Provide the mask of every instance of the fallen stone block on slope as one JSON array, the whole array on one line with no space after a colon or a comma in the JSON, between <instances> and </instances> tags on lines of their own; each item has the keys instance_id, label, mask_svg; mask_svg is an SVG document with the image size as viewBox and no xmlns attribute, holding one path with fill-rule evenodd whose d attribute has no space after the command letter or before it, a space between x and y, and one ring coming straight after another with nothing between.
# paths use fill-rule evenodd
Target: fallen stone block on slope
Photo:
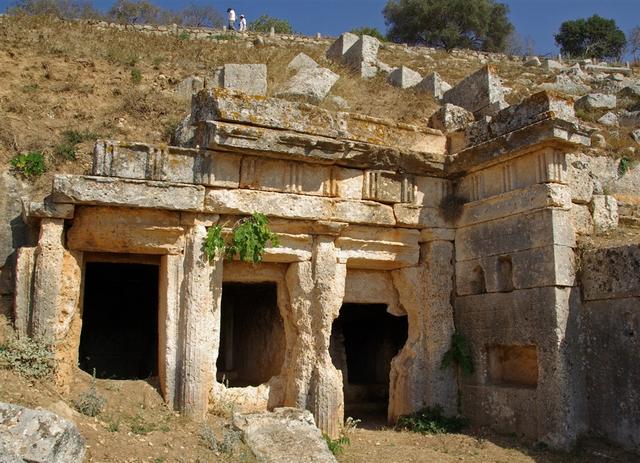
<instances>
[{"instance_id":1,"label":"fallen stone block on slope","mask_svg":"<svg viewBox=\"0 0 640 463\"><path fill-rule=\"evenodd\" d=\"M223 85L224 88L237 90L249 95L254 95L265 96L267 92L267 66L264 64L224 64Z\"/></svg>"},{"instance_id":2,"label":"fallen stone block on slope","mask_svg":"<svg viewBox=\"0 0 640 463\"><path fill-rule=\"evenodd\" d=\"M540 67L542 64L539 58L535 56L526 61L524 64L525 67Z\"/></svg>"},{"instance_id":3,"label":"fallen stone block on slope","mask_svg":"<svg viewBox=\"0 0 640 463\"><path fill-rule=\"evenodd\" d=\"M505 90L502 86L500 79L491 65L487 65L467 77L443 94L443 102L462 107L472 112L476 117L481 116L491 116L508 106L504 98L505 94Z\"/></svg>"},{"instance_id":4,"label":"fallen stone block on slope","mask_svg":"<svg viewBox=\"0 0 640 463\"><path fill-rule=\"evenodd\" d=\"M84 460L85 452L85 441L74 424L48 411L31 409L12 404L0 403L0 439L10 456L19 457L19 461L35 463L80 463ZM5 455L0 446L0 461L13 462L10 458L5 459Z\"/></svg>"},{"instance_id":5,"label":"fallen stone block on slope","mask_svg":"<svg viewBox=\"0 0 640 463\"><path fill-rule=\"evenodd\" d=\"M417 90L423 91L429 94L438 100L442 99L444 93L452 88L452 86L442 79L440 75L435 71L424 78L416 87Z\"/></svg>"},{"instance_id":6,"label":"fallen stone block on slope","mask_svg":"<svg viewBox=\"0 0 640 463\"><path fill-rule=\"evenodd\" d=\"M447 103L432 115L429 120L429 126L435 129L442 130L446 132L450 132L464 128L475 121L472 113L458 106Z\"/></svg>"},{"instance_id":7,"label":"fallen stone block on slope","mask_svg":"<svg viewBox=\"0 0 640 463\"><path fill-rule=\"evenodd\" d=\"M347 32L345 32L330 46L326 53L326 57L331 60L338 61L342 59L343 55L360 39L357 35Z\"/></svg>"},{"instance_id":8,"label":"fallen stone block on slope","mask_svg":"<svg viewBox=\"0 0 640 463\"><path fill-rule=\"evenodd\" d=\"M387 79L389 83L395 86L399 87L403 89L414 87L422 81L422 76L417 72L403 65L397 68L390 73Z\"/></svg>"},{"instance_id":9,"label":"fallen stone block on slope","mask_svg":"<svg viewBox=\"0 0 640 463\"><path fill-rule=\"evenodd\" d=\"M599 93L593 93L584 96L575 102L575 109L589 110L600 109L614 109L617 104L617 99L615 95L610 95Z\"/></svg>"},{"instance_id":10,"label":"fallen stone block on slope","mask_svg":"<svg viewBox=\"0 0 640 463\"><path fill-rule=\"evenodd\" d=\"M329 93L334 84L339 80L339 75L326 68L318 67L312 68L304 68L299 71L286 82L275 96L281 98L305 101L315 104L322 102Z\"/></svg>"},{"instance_id":11,"label":"fallen stone block on slope","mask_svg":"<svg viewBox=\"0 0 640 463\"><path fill-rule=\"evenodd\" d=\"M365 35L363 35L356 43L352 45L342 57L343 63L357 72L364 78L370 78L375 76L378 70L377 63L377 55L380 43L378 39Z\"/></svg>"},{"instance_id":12,"label":"fallen stone block on slope","mask_svg":"<svg viewBox=\"0 0 640 463\"><path fill-rule=\"evenodd\" d=\"M259 462L270 463L336 463L336 459L330 451L320 431L316 426L312 415L309 411L292 408L277 408L272 412L266 412L251 414L235 414L233 420L234 427L243 433L243 440L253 452Z\"/></svg>"},{"instance_id":13,"label":"fallen stone block on slope","mask_svg":"<svg viewBox=\"0 0 640 463\"><path fill-rule=\"evenodd\" d=\"M176 87L175 91L176 95L180 98L186 99L190 99L192 95L196 93L204 88L204 81L202 78L195 76L189 76L181 81Z\"/></svg>"},{"instance_id":14,"label":"fallen stone block on slope","mask_svg":"<svg viewBox=\"0 0 640 463\"><path fill-rule=\"evenodd\" d=\"M292 59L287 66L287 71L292 72L298 72L304 69L315 68L319 66L317 62L307 55L301 52Z\"/></svg>"}]
</instances>

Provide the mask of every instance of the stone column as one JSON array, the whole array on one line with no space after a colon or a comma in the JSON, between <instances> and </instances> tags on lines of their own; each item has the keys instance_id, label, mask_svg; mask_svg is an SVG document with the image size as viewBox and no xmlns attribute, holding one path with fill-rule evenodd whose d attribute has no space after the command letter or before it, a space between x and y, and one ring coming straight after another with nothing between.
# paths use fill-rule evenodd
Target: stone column
<instances>
[{"instance_id":1,"label":"stone column","mask_svg":"<svg viewBox=\"0 0 640 463\"><path fill-rule=\"evenodd\" d=\"M35 262L32 303L32 311L30 327L30 333L33 338L46 342L54 342L58 307L58 297L60 293L63 262L65 249L63 245L64 239L64 219L45 218L41 220L39 240L35 252Z\"/></svg>"},{"instance_id":2,"label":"stone column","mask_svg":"<svg viewBox=\"0 0 640 463\"><path fill-rule=\"evenodd\" d=\"M441 369L441 362L444 354L450 347L451 336L454 331L454 317L451 296L453 288L453 244L447 241L433 241L421 244L420 261L418 266L400 269L392 272L393 281L398 293L400 303L408 315L408 338L403 350L392 360L390 379L390 402L388 416L390 422L394 422L399 416L411 413L427 406L441 405L447 414L455 414L457 391L454 369Z\"/></svg>"},{"instance_id":3,"label":"stone column","mask_svg":"<svg viewBox=\"0 0 640 463\"><path fill-rule=\"evenodd\" d=\"M344 295L346 272L346 264L338 262L333 236L319 235L314 237L312 261L297 262L290 265L286 277L290 298L292 322L296 325L297 336L293 342L290 366L285 392L285 405L308 409L313 413L318 427L329 436L336 437L339 433L344 417L343 381L341 373L333 366L329 351L329 347L332 324L339 314Z\"/></svg>"},{"instance_id":4,"label":"stone column","mask_svg":"<svg viewBox=\"0 0 640 463\"><path fill-rule=\"evenodd\" d=\"M218 351L221 295L222 289L222 259L218 258L210 263L203 251L203 242L207 233L207 227L216 223L218 218L206 220L194 215L189 218L191 223L186 232L184 263L184 276L181 288L181 318L180 322L181 340L181 374L177 385L176 402L178 408L184 415L197 420L204 420L208 409L209 395L215 380L215 363Z\"/></svg>"}]
</instances>

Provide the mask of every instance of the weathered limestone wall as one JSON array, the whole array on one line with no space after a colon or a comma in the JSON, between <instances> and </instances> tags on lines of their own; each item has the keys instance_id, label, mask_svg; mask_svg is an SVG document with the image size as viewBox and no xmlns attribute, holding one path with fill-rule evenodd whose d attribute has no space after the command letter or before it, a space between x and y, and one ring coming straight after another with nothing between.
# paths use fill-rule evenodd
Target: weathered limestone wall
<instances>
[{"instance_id":1,"label":"weathered limestone wall","mask_svg":"<svg viewBox=\"0 0 640 463\"><path fill-rule=\"evenodd\" d=\"M625 447L636 448L640 445L640 366L638 360L640 353L640 249L637 245L583 251L581 277L583 290L584 332L586 340L587 390L590 431Z\"/></svg>"},{"instance_id":2,"label":"weathered limestone wall","mask_svg":"<svg viewBox=\"0 0 640 463\"><path fill-rule=\"evenodd\" d=\"M465 205L456 225L456 326L472 346L475 371L470 377L462 376L462 411L476 423L489 425L506 432L517 432L546 442L555 447L569 447L586 428L584 405L584 373L581 363L579 291L576 286L574 257L575 237L570 215L571 194L566 184L566 167L563 151L548 147L502 163L482 165L461 182L461 192L473 200ZM512 168L518 164L532 165L532 169Z\"/></svg>"}]
</instances>

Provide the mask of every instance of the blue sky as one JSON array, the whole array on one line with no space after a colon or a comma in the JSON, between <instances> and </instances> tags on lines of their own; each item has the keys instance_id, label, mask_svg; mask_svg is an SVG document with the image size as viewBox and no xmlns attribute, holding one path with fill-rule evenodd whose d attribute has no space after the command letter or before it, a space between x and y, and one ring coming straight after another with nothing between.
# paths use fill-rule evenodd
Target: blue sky
<instances>
[{"instance_id":1,"label":"blue sky","mask_svg":"<svg viewBox=\"0 0 640 463\"><path fill-rule=\"evenodd\" d=\"M245 14L249 21L263 14L284 18L289 20L296 30L309 35L320 32L324 35L338 35L342 32L361 26L373 26L385 31L384 19L381 12L387 0L207 0L224 12L228 6L233 6L238 14ZM619 27L626 33L635 26L640 25L640 0L503 0L510 8L510 18L521 36L531 36L535 42L537 54L558 53L553 40L553 35L563 21L599 14L604 17L615 19ZM179 9L190 0L150 0L154 3L173 9ZM113 0L93 0L100 9L108 9ZM16 0L0 0L0 10L4 10Z\"/></svg>"}]
</instances>

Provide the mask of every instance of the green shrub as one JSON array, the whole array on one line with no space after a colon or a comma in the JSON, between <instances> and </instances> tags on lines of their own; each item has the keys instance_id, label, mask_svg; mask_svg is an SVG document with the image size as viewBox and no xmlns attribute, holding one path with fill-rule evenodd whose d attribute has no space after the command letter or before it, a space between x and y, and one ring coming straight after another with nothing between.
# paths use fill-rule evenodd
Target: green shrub
<instances>
[{"instance_id":1,"label":"green shrub","mask_svg":"<svg viewBox=\"0 0 640 463\"><path fill-rule=\"evenodd\" d=\"M187 31L183 31L178 35L178 39L181 40L188 40L190 39L190 35Z\"/></svg>"},{"instance_id":2,"label":"green shrub","mask_svg":"<svg viewBox=\"0 0 640 463\"><path fill-rule=\"evenodd\" d=\"M349 445L351 440L346 436L342 435L335 439L331 439L327 434L323 434L323 436L331 453L336 456L344 452L344 446Z\"/></svg>"},{"instance_id":3,"label":"green shrub","mask_svg":"<svg viewBox=\"0 0 640 463\"><path fill-rule=\"evenodd\" d=\"M52 374L55 364L53 352L50 345L27 337L21 338L10 336L4 344L0 345L0 367L13 370L24 377L31 378L45 378Z\"/></svg>"},{"instance_id":4,"label":"green shrub","mask_svg":"<svg viewBox=\"0 0 640 463\"><path fill-rule=\"evenodd\" d=\"M43 174L47 170L43 153L39 151L33 151L31 152L25 153L15 156L10 162L14 171L27 178L37 177Z\"/></svg>"},{"instance_id":5,"label":"green shrub","mask_svg":"<svg viewBox=\"0 0 640 463\"><path fill-rule=\"evenodd\" d=\"M55 146L54 151L55 155L63 158L67 160L76 160L76 154L75 145L70 144L66 143L62 143Z\"/></svg>"},{"instance_id":6,"label":"green shrub","mask_svg":"<svg viewBox=\"0 0 640 463\"><path fill-rule=\"evenodd\" d=\"M71 130L67 130L62 133L64 142L71 145L76 145L86 141L92 141L100 137L95 133L87 130L83 131Z\"/></svg>"},{"instance_id":7,"label":"green shrub","mask_svg":"<svg viewBox=\"0 0 640 463\"><path fill-rule=\"evenodd\" d=\"M147 434L156 430L155 424L147 421L145 421L143 417L139 415L135 415L135 416L131 418L130 427L132 433L139 435L143 435Z\"/></svg>"},{"instance_id":8,"label":"green shrub","mask_svg":"<svg viewBox=\"0 0 640 463\"><path fill-rule=\"evenodd\" d=\"M211 262L218 251L223 251L226 258L230 260L237 255L243 261L256 263L262 261L262 255L268 243L275 247L279 246L279 241L276 234L269 230L267 217L260 213L255 213L251 216L240 220L234 225L232 232L231 243L226 243L222 235L222 224L209 228L203 247L205 253Z\"/></svg>"},{"instance_id":9,"label":"green shrub","mask_svg":"<svg viewBox=\"0 0 640 463\"><path fill-rule=\"evenodd\" d=\"M88 390L81 394L79 398L72 402L77 411L87 416L92 417L98 416L103 410L106 404L106 400L97 393L96 385L95 370L94 371L94 376L90 387Z\"/></svg>"},{"instance_id":10,"label":"green shrub","mask_svg":"<svg viewBox=\"0 0 640 463\"><path fill-rule=\"evenodd\" d=\"M141 71L137 68L133 68L132 70L131 68L131 79L134 84L138 84L142 82L142 75Z\"/></svg>"},{"instance_id":11,"label":"green shrub","mask_svg":"<svg viewBox=\"0 0 640 463\"><path fill-rule=\"evenodd\" d=\"M397 430L405 430L425 434L435 434L456 433L463 429L467 424L466 420L462 417L446 417L441 406L438 405L426 408L418 412L409 415L401 416L398 420L396 427Z\"/></svg>"}]
</instances>

